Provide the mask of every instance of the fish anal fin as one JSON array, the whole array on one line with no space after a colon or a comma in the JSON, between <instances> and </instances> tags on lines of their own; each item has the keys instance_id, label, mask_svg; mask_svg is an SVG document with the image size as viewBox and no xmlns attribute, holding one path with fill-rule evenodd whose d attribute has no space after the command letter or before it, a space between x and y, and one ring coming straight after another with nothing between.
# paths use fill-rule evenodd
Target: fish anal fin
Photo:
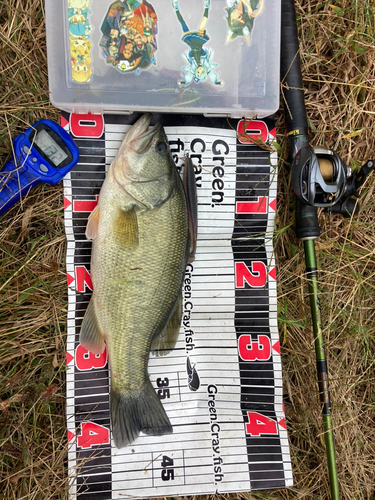
<instances>
[{"instance_id":1,"label":"fish anal fin","mask_svg":"<svg viewBox=\"0 0 375 500\"><path fill-rule=\"evenodd\" d=\"M97 205L93 211L91 213L88 219L88 221L85 234L86 234L87 239L93 240L96 238L98 231L99 222L100 214L100 209L98 205Z\"/></svg>"},{"instance_id":2,"label":"fish anal fin","mask_svg":"<svg viewBox=\"0 0 375 500\"><path fill-rule=\"evenodd\" d=\"M154 337L151 347L153 354L157 356L164 356L170 353L174 348L176 344L179 334L182 316L183 304L182 293L178 300L174 311L169 321L164 329L158 336Z\"/></svg>"},{"instance_id":3,"label":"fish anal fin","mask_svg":"<svg viewBox=\"0 0 375 500\"><path fill-rule=\"evenodd\" d=\"M100 354L104 351L105 347L105 343L104 336L100 329L98 324L93 300L91 299L83 319L80 332L80 344L84 347L90 352L94 354Z\"/></svg>"},{"instance_id":4,"label":"fish anal fin","mask_svg":"<svg viewBox=\"0 0 375 500\"><path fill-rule=\"evenodd\" d=\"M122 247L130 249L135 249L138 245L138 227L137 214L135 208L132 208L127 210L118 209L114 226L115 230L115 237L120 243Z\"/></svg>"}]
</instances>

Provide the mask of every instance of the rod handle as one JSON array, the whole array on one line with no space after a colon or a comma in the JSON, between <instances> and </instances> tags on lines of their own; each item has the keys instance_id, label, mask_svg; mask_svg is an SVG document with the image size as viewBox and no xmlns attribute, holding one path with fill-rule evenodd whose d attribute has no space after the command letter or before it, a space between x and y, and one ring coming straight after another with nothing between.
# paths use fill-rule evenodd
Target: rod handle
<instances>
[{"instance_id":1,"label":"rod handle","mask_svg":"<svg viewBox=\"0 0 375 500\"><path fill-rule=\"evenodd\" d=\"M308 127L305 104L299 50L299 45L294 0L282 0L281 10L282 12L282 22L281 31L282 47L280 63L281 73L282 92L285 102L285 116L288 134L291 138L298 135L308 136Z\"/></svg>"},{"instance_id":2,"label":"rod handle","mask_svg":"<svg viewBox=\"0 0 375 500\"><path fill-rule=\"evenodd\" d=\"M296 202L296 213L295 230L297 238L301 240L312 240L318 238L320 235L321 229L318 222L317 212L317 208L313 206L304 203L297 199Z\"/></svg>"}]
</instances>

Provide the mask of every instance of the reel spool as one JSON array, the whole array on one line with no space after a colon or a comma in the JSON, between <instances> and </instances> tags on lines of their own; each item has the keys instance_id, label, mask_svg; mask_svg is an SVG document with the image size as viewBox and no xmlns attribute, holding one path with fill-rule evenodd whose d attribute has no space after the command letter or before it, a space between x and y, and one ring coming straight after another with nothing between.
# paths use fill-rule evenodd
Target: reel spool
<instances>
[{"instance_id":1,"label":"reel spool","mask_svg":"<svg viewBox=\"0 0 375 500\"><path fill-rule=\"evenodd\" d=\"M294 159L292 166L292 186L298 199L307 204L316 207L329 208L336 204L342 197L346 191L346 186L347 178L351 173L341 160L337 154L333 151L321 146L310 147L306 146L299 150Z\"/></svg>"}]
</instances>

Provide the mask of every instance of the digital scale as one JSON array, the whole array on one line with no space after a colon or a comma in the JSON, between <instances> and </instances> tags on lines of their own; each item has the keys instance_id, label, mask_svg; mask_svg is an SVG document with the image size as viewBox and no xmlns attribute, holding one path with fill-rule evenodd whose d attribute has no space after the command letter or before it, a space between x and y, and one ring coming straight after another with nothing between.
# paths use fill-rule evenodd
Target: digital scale
<instances>
[{"instance_id":1,"label":"digital scale","mask_svg":"<svg viewBox=\"0 0 375 500\"><path fill-rule=\"evenodd\" d=\"M79 157L79 149L66 131L58 124L50 120L42 119L29 128L14 139L14 157L6 163L0 174L0 216L23 197L34 187L41 183L57 184L77 164Z\"/></svg>"}]
</instances>

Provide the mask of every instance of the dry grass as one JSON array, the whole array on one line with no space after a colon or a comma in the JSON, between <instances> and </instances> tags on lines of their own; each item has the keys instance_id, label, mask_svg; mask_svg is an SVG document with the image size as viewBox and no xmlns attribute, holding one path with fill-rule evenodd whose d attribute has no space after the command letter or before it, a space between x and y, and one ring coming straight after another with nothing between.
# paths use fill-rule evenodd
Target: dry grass
<instances>
[{"instance_id":1,"label":"dry grass","mask_svg":"<svg viewBox=\"0 0 375 500\"><path fill-rule=\"evenodd\" d=\"M0 454L1 460L0 499L62 499L67 497L64 365L67 297L65 275L65 241L63 224L62 191L61 186L40 186L20 205L16 206L0 220ZM375 381L375 303L375 215L374 200L375 178L370 178L364 186L360 213L353 221L321 214L322 235L317 244L317 255L320 268L321 300L331 383L338 468L343 500L374 499L375 471ZM324 2L316 0L295 0L299 24L307 109L314 143L331 147L353 168L374 157L375 80L374 5L372 0ZM230 496L247 500L272 499L330 498L316 382L315 363L304 272L303 251L290 226L293 218L294 200L289 188L290 166L284 161L280 167L278 230L275 239L278 260L279 318L285 386L285 402L295 480L295 485L292 489ZM40 118L58 119L59 112L49 104L48 95L43 4L41 0L0 0L0 153L3 164L10 155L11 139L25 127ZM276 120L283 156L287 158L283 114L281 110Z\"/></svg>"}]
</instances>

